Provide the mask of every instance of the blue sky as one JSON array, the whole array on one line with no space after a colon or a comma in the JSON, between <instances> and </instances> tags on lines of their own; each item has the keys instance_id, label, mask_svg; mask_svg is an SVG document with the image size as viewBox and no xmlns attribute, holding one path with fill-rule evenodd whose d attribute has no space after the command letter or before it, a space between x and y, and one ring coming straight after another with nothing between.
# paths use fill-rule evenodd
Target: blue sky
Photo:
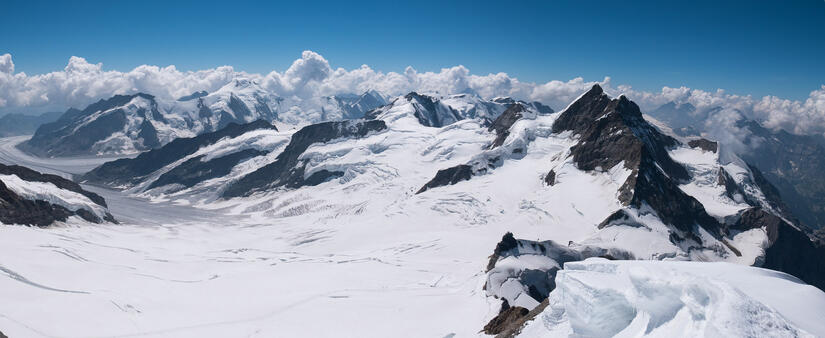
<instances>
[{"instance_id":1,"label":"blue sky","mask_svg":"<svg viewBox=\"0 0 825 338\"><path fill-rule=\"evenodd\" d=\"M72 54L103 64L105 69L129 70L140 64L174 65L183 70L195 70L230 64L238 70L260 73L285 69L306 49L320 53L335 67L354 68L366 63L377 70L401 72L409 64L421 72L462 64L475 74L505 72L524 81L566 80L579 76L591 81L611 76L613 83L628 84L643 90L657 90L664 86L685 86L708 90L723 88L732 93L779 96L792 99L803 99L825 82L825 1L646 1L629 3L614 1L425 2L286 2L200 1L196 2L58 1L6 1L0 7L0 54L11 53L17 70L32 74L62 69Z\"/></svg>"}]
</instances>

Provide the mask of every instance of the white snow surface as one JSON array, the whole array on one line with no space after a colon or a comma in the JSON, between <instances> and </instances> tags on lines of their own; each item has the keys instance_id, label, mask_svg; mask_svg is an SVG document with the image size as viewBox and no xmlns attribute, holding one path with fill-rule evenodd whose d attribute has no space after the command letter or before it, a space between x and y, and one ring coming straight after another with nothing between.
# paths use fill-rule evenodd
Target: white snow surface
<instances>
[{"instance_id":1,"label":"white snow surface","mask_svg":"<svg viewBox=\"0 0 825 338\"><path fill-rule=\"evenodd\" d=\"M9 189L18 195L29 200L41 200L52 204L61 206L71 211L76 211L82 209L89 211L101 219L105 217L107 212L106 208L95 203L85 196L79 193L59 188L52 183L48 182L44 182L26 181L16 175L0 175L0 181Z\"/></svg>"},{"instance_id":2,"label":"white snow surface","mask_svg":"<svg viewBox=\"0 0 825 338\"><path fill-rule=\"evenodd\" d=\"M591 258L584 261L566 263L564 269L558 272L556 280L557 288L550 294L548 306L522 330L520 337L721 337L825 337L825 323L821 319L822 310L825 306L825 293L786 274L770 270L720 262L610 261L599 258Z\"/></svg>"},{"instance_id":3,"label":"white snow surface","mask_svg":"<svg viewBox=\"0 0 825 338\"><path fill-rule=\"evenodd\" d=\"M615 196L630 173L622 164L591 173L578 170L569 156L569 147L576 143L575 135L550 133L557 115L530 114L514 124L504 145L489 150L495 135L487 130L480 118L463 119L439 128L422 126L411 113L410 105L395 105L380 115L389 129L355 140L339 140L310 146L301 158L308 161L307 173L325 168L345 171L343 177L295 190L280 189L229 200L217 199L221 191L234 180L273 161L296 129L279 127L281 132L256 131L201 149L197 154L223 154L246 146L273 151L241 163L226 177L207 181L188 189L142 189L145 185L123 192L99 189L122 226L74 225L46 229L0 226L0 328L11 337L146 337L405 336L417 337L474 336L497 313L500 302L483 292L487 259L504 233L511 230L516 237L628 250L637 259L684 260L728 260L747 265L749 257L737 258L721 243L716 251L686 253L668 240L667 228L650 209L626 209L642 227L616 225L599 230L597 225L622 206ZM415 194L439 169L491 159L501 155L493 167L469 180ZM716 217L726 216L742 206L718 196L720 190L707 179L683 189L704 203L719 203L712 209ZM672 155L702 177L714 171L716 158L684 147L673 150ZM731 243L747 255L759 255L764 244L758 228ZM542 180L552 168L556 173L556 184L548 187ZM784 317L799 325L786 309L777 308ZM814 296L809 306L824 309ZM55 159L50 166L59 169L62 159ZM799 330L818 333L814 328L799 326ZM738 305L754 304L744 296ZM752 275L755 283L768 277ZM783 322L769 316L777 326ZM751 289L740 289L750 297Z\"/></svg>"}]
</instances>

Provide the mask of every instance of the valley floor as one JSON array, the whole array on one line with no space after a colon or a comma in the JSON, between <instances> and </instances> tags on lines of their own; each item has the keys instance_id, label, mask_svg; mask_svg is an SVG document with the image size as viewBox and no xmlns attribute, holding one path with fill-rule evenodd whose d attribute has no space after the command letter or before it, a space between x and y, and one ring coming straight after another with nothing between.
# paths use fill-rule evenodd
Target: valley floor
<instances>
[{"instance_id":1,"label":"valley floor","mask_svg":"<svg viewBox=\"0 0 825 338\"><path fill-rule=\"evenodd\" d=\"M220 212L167 203L153 203L104 188L85 187L105 197L120 225L68 224L47 229L0 225L0 327L9 337L158 337L389 336L474 336L498 308L488 303L482 289L486 259L506 229L502 224L458 229L443 224L389 224L381 228L344 222L334 225L301 224L299 217L276 221L225 216ZM26 165L34 169L65 176L80 173L100 163L99 159L43 160L26 156L12 146L22 138L0 139L0 162Z\"/></svg>"}]
</instances>

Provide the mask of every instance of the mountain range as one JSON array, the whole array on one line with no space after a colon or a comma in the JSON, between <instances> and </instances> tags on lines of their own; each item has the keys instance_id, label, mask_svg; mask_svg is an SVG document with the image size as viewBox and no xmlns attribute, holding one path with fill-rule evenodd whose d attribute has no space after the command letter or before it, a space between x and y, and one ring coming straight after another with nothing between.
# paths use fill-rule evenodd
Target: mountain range
<instances>
[{"instance_id":1,"label":"mountain range","mask_svg":"<svg viewBox=\"0 0 825 338\"><path fill-rule=\"evenodd\" d=\"M138 195L172 199L184 198L234 205L255 201L248 209L274 217L292 217L330 209L346 214L380 205L402 205L409 200L441 200L455 194L482 196L503 181L512 189L522 192L520 201L544 216L576 229L562 238L608 249L621 249L634 259L675 259L729 261L771 268L791 273L814 285L825 287L822 271L825 260L825 249L811 237L812 231L799 223L760 171L723 146L705 139L680 140L677 135L668 135L646 121L638 106L623 96L611 99L596 85L559 114L548 114L522 102L510 103L508 108L488 103L459 110L446 103L465 97L451 97L441 100L412 92L366 114L364 119L312 124L297 130L280 131L266 123L232 124L220 131L177 140L132 159L124 159L102 165L82 177L83 182L109 185ZM466 207L473 223L490 216L490 203L475 200ZM384 196L385 202L377 202L374 196Z\"/></svg>"},{"instance_id":2,"label":"mountain range","mask_svg":"<svg viewBox=\"0 0 825 338\"><path fill-rule=\"evenodd\" d=\"M159 102L149 94L118 96L64 114L58 121L44 125L21 148L41 156L142 152L136 156L109 161L76 178L82 185L106 187L126 197L220 212L237 218L240 225L255 221L285 227L276 237L290 239L283 251L368 246L371 253L392 251L388 257L365 260L391 266L409 251L431 263L417 267L421 272L444 264L466 273L473 295L480 294L490 309L474 326L488 334L540 336L551 334L594 336L615 335L666 335L684 329L691 335L747 335L753 325L776 328L789 335L825 334L825 328L753 285L781 286L794 291L793 297L819 302L825 288L825 243L774 183L775 164L759 162L703 135L671 131L646 115L627 96L611 97L596 84L559 112L539 103L502 98L487 100L471 94L442 95L414 93L387 99L377 93L324 98L324 119L297 123L281 99L258 92L254 83L238 81L215 93L196 92L173 103ZM37 207L50 217L31 221L9 218L9 223L44 226L77 216L86 221L115 223L104 202L75 184L51 178L53 186L80 194L98 205L68 206L57 202ZM3 177L10 203L27 208L41 195L25 192L17 180L44 181L41 174L19 168ZM400 232L428 245L396 246ZM796 139L777 137L772 152ZM688 261L714 262L707 271ZM431 283L433 288L445 277L448 284L460 275L447 275ZM473 256L472 260L449 259L460 252ZM803 148L789 156L815 153L816 149ZM733 269L750 282L723 274ZM286 224L307 226L295 231Z\"/></svg>"}]
</instances>

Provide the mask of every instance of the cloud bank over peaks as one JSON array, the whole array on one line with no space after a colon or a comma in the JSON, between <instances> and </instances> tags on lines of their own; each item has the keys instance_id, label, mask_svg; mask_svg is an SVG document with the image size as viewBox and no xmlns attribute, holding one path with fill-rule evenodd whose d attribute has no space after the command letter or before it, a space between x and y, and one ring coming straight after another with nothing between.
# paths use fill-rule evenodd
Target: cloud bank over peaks
<instances>
[{"instance_id":1,"label":"cloud bank over peaks","mask_svg":"<svg viewBox=\"0 0 825 338\"><path fill-rule=\"evenodd\" d=\"M553 80L543 83L523 82L505 73L478 75L461 65L442 69L436 72L420 72L411 66L400 73L378 71L366 65L353 69L333 68L323 56L312 51L305 51L284 72L274 71L264 75L236 71L231 65L197 71L181 71L172 65L164 67L144 65L125 72L104 69L102 63L91 63L81 57L71 57L63 71L32 75L16 72L11 54L0 55L0 113L7 111L21 111L40 112L47 110L64 110L69 107L81 108L97 100L115 95L142 92L170 100L199 91L213 92L239 78L251 80L272 94L286 99L304 109L322 101L323 96L346 94L360 94L371 89L390 96L406 94L411 91L446 94L473 93L485 98L509 96L519 99L539 101L556 109L562 109L597 82L611 95L624 94L639 104L645 112L668 102L690 103L700 109L719 107L736 110L743 116L761 121L769 128L783 128L791 132L804 134L825 133L825 86L811 92L809 98L804 101L794 101L771 96L759 98L728 94L724 90L708 91L683 87L663 87L660 92L639 91L626 84L613 85L609 76L600 81L587 81L579 77L565 81Z\"/></svg>"}]
</instances>

